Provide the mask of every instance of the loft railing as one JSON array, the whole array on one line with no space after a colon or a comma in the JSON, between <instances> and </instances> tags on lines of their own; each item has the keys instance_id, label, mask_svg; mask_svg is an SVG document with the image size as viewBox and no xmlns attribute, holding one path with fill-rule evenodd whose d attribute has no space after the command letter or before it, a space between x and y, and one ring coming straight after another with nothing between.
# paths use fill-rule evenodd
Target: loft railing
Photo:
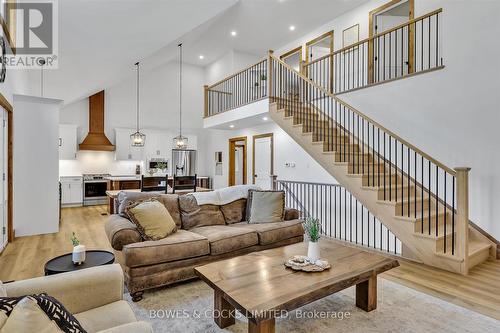
<instances>
[{"instance_id":1,"label":"loft railing","mask_svg":"<svg viewBox=\"0 0 500 333\"><path fill-rule=\"evenodd\" d=\"M330 92L337 94L366 86L399 78L412 74L443 68L443 63L441 47L441 18L442 8L434 11L377 34L310 62L302 64L302 72L310 79Z\"/></svg>"},{"instance_id":2,"label":"loft railing","mask_svg":"<svg viewBox=\"0 0 500 333\"><path fill-rule=\"evenodd\" d=\"M238 72L210 86L204 86L204 93L205 105L204 116L207 117L212 116L262 99L267 97L267 58L253 65Z\"/></svg>"},{"instance_id":3,"label":"loft railing","mask_svg":"<svg viewBox=\"0 0 500 333\"><path fill-rule=\"evenodd\" d=\"M350 193L343 186L336 184L306 182L282 180L277 179L275 183L274 189L285 191L286 206L297 209L302 212L302 217L314 217L320 220L323 235L347 242L399 255L401 254L401 241Z\"/></svg>"},{"instance_id":4,"label":"loft railing","mask_svg":"<svg viewBox=\"0 0 500 333\"><path fill-rule=\"evenodd\" d=\"M335 162L348 162L348 172L354 174L363 174L363 186L378 187L381 200L396 201L396 214L418 221L415 230L423 234L434 235L443 241L437 250L446 254L456 255L465 260L468 254L467 248L468 226L468 168L451 169L388 129L341 100L326 89L295 70L269 52L269 94L271 102L276 102L279 109L285 109L285 115L293 117L295 121L302 124L305 131L312 132L314 141L322 141L324 150L333 151Z\"/></svg>"}]
</instances>

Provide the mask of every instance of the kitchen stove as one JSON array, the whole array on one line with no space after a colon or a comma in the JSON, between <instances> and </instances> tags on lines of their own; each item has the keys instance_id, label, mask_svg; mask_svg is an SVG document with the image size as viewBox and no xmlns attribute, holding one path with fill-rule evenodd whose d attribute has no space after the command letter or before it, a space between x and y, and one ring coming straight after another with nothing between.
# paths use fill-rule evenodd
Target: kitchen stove
<instances>
[{"instance_id":1,"label":"kitchen stove","mask_svg":"<svg viewBox=\"0 0 500 333\"><path fill-rule=\"evenodd\" d=\"M84 206L97 205L107 204L107 197L106 193L108 182L107 178L111 176L110 174L83 174L83 202Z\"/></svg>"}]
</instances>

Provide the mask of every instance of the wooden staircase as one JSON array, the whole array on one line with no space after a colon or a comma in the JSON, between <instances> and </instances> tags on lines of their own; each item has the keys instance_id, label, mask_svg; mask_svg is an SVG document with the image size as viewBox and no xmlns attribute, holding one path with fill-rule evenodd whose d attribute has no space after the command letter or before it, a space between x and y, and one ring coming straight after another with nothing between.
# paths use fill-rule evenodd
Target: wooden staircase
<instances>
[{"instance_id":1,"label":"wooden staircase","mask_svg":"<svg viewBox=\"0 0 500 333\"><path fill-rule=\"evenodd\" d=\"M470 225L468 211L468 168L451 169L438 162L350 106L270 54L268 70L271 74L270 91L270 114L273 120L299 144L391 231L403 244L403 256L436 267L464 274L472 267L496 255L496 245ZM383 142L379 133L383 133Z\"/></svg>"}]
</instances>

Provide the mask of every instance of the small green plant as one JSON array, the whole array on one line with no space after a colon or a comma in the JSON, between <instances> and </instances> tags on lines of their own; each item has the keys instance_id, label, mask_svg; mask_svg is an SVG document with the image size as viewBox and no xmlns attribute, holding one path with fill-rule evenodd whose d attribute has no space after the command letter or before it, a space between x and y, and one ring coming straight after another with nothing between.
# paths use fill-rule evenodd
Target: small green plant
<instances>
[{"instance_id":1,"label":"small green plant","mask_svg":"<svg viewBox=\"0 0 500 333\"><path fill-rule=\"evenodd\" d=\"M320 239L321 227L319 220L320 219L309 217L308 217L303 224L305 231L308 236L310 241L312 242L316 242Z\"/></svg>"},{"instance_id":2,"label":"small green plant","mask_svg":"<svg viewBox=\"0 0 500 333\"><path fill-rule=\"evenodd\" d=\"M71 241L74 247L79 245L80 243L79 239L76 236L75 232L72 233Z\"/></svg>"},{"instance_id":3,"label":"small green plant","mask_svg":"<svg viewBox=\"0 0 500 333\"><path fill-rule=\"evenodd\" d=\"M167 168L167 163L163 162L158 162L156 165L157 169L164 170Z\"/></svg>"},{"instance_id":4,"label":"small green plant","mask_svg":"<svg viewBox=\"0 0 500 333\"><path fill-rule=\"evenodd\" d=\"M267 80L267 76L265 74L261 74L260 79L262 80L260 81L264 81Z\"/></svg>"}]
</instances>

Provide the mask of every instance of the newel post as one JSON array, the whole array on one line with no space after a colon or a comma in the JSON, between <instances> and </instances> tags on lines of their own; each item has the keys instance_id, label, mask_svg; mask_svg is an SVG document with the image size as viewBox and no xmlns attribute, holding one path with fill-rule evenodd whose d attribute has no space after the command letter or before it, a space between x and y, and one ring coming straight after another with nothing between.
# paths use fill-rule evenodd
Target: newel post
<instances>
[{"instance_id":1,"label":"newel post","mask_svg":"<svg viewBox=\"0 0 500 333\"><path fill-rule=\"evenodd\" d=\"M208 117L208 85L204 85L204 116L205 118Z\"/></svg>"},{"instance_id":2,"label":"newel post","mask_svg":"<svg viewBox=\"0 0 500 333\"><path fill-rule=\"evenodd\" d=\"M279 176L275 175L272 175L270 176L271 180L271 187L273 190L277 190L277 177Z\"/></svg>"},{"instance_id":3,"label":"newel post","mask_svg":"<svg viewBox=\"0 0 500 333\"><path fill-rule=\"evenodd\" d=\"M272 99L272 95L273 87L272 89L273 73L273 67L272 65L273 61L272 56L274 52L273 50L269 50L268 53L268 57L267 62L268 60L267 69L267 75L268 97L270 102L272 102L271 97Z\"/></svg>"},{"instance_id":4,"label":"newel post","mask_svg":"<svg viewBox=\"0 0 500 333\"><path fill-rule=\"evenodd\" d=\"M468 238L469 234L468 230L469 226L469 173L471 169L467 167L459 167L455 168L457 185L456 190L457 205L456 214L456 233L457 237L456 246L457 254L463 261L461 267L461 273L466 275L468 272L468 244L469 246Z\"/></svg>"}]
</instances>

